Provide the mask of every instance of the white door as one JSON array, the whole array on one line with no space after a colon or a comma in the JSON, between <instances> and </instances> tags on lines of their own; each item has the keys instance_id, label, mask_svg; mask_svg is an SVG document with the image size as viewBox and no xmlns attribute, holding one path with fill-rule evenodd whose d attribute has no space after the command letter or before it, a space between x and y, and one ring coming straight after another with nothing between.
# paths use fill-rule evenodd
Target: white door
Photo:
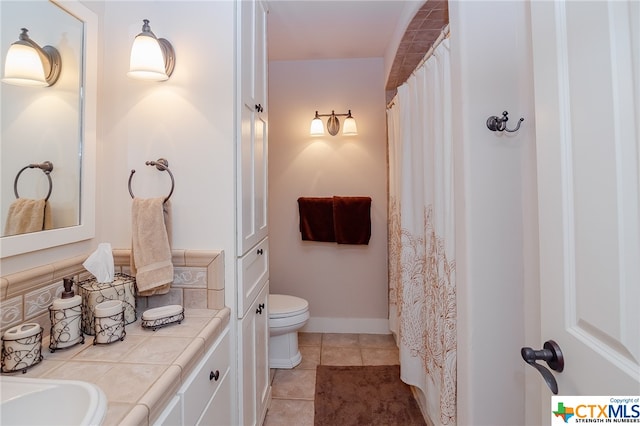
<instances>
[{"instance_id":1,"label":"white door","mask_svg":"<svg viewBox=\"0 0 640 426\"><path fill-rule=\"evenodd\" d=\"M531 8L534 69L540 246L541 340L530 344L540 349L544 341L551 339L557 342L564 354L564 371L555 374L560 395L640 395L640 94L640 1L532 1ZM551 392L538 375L542 389L542 419L546 424L551 412Z\"/></svg>"}]
</instances>

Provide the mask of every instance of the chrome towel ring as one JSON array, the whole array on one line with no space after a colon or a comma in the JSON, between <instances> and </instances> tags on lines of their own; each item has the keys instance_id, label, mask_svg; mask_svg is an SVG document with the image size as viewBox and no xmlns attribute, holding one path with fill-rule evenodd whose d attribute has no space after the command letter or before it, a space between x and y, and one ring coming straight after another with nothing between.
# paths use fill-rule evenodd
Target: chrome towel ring
<instances>
[{"instance_id":1,"label":"chrome towel ring","mask_svg":"<svg viewBox=\"0 0 640 426\"><path fill-rule=\"evenodd\" d=\"M168 166L169 164L167 160L163 158L161 158L156 161L146 161L145 164L147 165L154 166L160 171L166 171L169 173L171 180L171 190L167 196L164 200L165 203L169 200L174 190L175 184L174 177ZM128 189L130 194L132 198L135 198L132 189L131 185L133 176L136 171L132 169L129 177L128 184Z\"/></svg>"},{"instance_id":2,"label":"chrome towel ring","mask_svg":"<svg viewBox=\"0 0 640 426\"><path fill-rule=\"evenodd\" d=\"M51 161L46 161L39 164L33 163L35 164L30 164L22 168L17 174L14 181L14 192L16 199L20 198L18 193L17 186L19 178L22 172L28 168L36 168L40 169L44 172L48 179L49 183L49 190L45 199L47 202L52 192L52 180L50 174L53 169L53 165Z\"/></svg>"}]
</instances>

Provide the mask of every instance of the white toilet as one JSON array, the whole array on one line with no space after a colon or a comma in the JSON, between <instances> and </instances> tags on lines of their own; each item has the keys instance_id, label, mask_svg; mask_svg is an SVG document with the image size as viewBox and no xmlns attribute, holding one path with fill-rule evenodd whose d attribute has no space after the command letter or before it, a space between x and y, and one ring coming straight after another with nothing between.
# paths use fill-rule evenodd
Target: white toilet
<instances>
[{"instance_id":1,"label":"white toilet","mask_svg":"<svg viewBox=\"0 0 640 426\"><path fill-rule=\"evenodd\" d=\"M276 294L268 294L269 314L269 368L290 369L298 365L302 359L298 346L298 330L305 325L309 318L308 303L306 300L295 296Z\"/></svg>"}]
</instances>

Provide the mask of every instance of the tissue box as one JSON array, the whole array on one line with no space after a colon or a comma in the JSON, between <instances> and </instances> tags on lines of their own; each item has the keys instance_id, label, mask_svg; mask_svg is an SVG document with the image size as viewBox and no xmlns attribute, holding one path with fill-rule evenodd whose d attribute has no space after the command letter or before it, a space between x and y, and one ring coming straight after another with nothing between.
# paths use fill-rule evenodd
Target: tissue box
<instances>
[{"instance_id":1,"label":"tissue box","mask_svg":"<svg viewBox=\"0 0 640 426\"><path fill-rule=\"evenodd\" d=\"M78 294L82 296L82 332L89 335L95 335L95 306L105 301L112 300L119 300L123 302L124 310L125 324L129 324L136 321L136 301L135 278L125 274L115 273L113 283L98 283L95 278L82 281L78 285Z\"/></svg>"}]
</instances>

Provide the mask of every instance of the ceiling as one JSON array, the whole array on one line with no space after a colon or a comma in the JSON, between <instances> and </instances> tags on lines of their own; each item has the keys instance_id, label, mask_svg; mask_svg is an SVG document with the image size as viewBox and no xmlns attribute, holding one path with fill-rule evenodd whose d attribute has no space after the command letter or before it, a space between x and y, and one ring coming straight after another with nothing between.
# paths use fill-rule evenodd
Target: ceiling
<instances>
[{"instance_id":1,"label":"ceiling","mask_svg":"<svg viewBox=\"0 0 640 426\"><path fill-rule=\"evenodd\" d=\"M384 57L389 44L393 42L396 30L408 20L406 16L418 9L406 27L403 37L399 42L386 84L388 103L394 95L398 86L404 83L423 58L449 21L447 0L269 0L268 29L269 61L296 60L350 59L356 58Z\"/></svg>"},{"instance_id":2,"label":"ceiling","mask_svg":"<svg viewBox=\"0 0 640 426\"><path fill-rule=\"evenodd\" d=\"M269 60L303 60L383 57L386 49L400 21L404 8L418 0L337 0L273 0L268 2L269 7L268 24Z\"/></svg>"}]
</instances>

